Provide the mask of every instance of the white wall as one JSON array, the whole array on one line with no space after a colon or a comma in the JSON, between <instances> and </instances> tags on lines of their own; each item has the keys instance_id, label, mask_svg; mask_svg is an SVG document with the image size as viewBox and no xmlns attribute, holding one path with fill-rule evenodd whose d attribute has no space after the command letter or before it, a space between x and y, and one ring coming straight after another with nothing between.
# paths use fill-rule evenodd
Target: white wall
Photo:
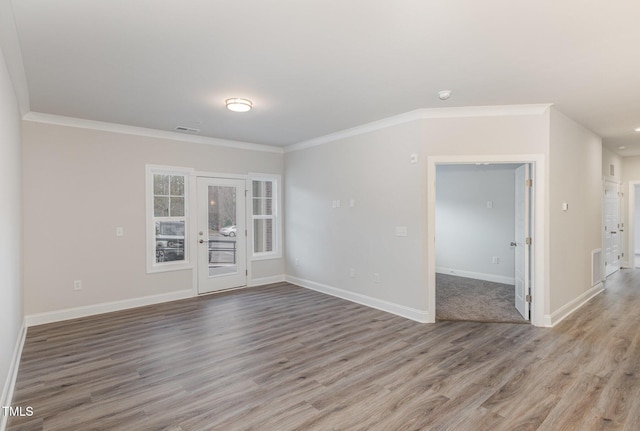
<instances>
[{"instance_id":1,"label":"white wall","mask_svg":"<svg viewBox=\"0 0 640 431\"><path fill-rule=\"evenodd\" d=\"M5 399L10 383L13 353L21 332L23 320L22 269L22 198L20 113L13 85L8 72L3 51L0 49L0 194L2 201L0 208L0 276L0 382L2 390L0 400L1 405L7 405L11 401Z\"/></svg>"},{"instance_id":2,"label":"white wall","mask_svg":"<svg viewBox=\"0 0 640 431\"><path fill-rule=\"evenodd\" d=\"M602 143L599 137L556 110L552 110L550 121L549 199L550 251L548 255L551 285L550 302L552 315L558 316L571 307L579 305L579 301L591 291L592 250L602 248L603 185L602 180ZM568 203L569 211L563 211L562 203Z\"/></svg>"},{"instance_id":3,"label":"white wall","mask_svg":"<svg viewBox=\"0 0 640 431\"><path fill-rule=\"evenodd\" d=\"M503 283L514 284L515 262L515 250L509 244L515 240L515 166L508 164L476 165L462 164L460 165L441 165L437 166L436 187L436 268L438 272ZM498 258L497 265L492 262L493 256Z\"/></svg>"},{"instance_id":4,"label":"white wall","mask_svg":"<svg viewBox=\"0 0 640 431\"><path fill-rule=\"evenodd\" d=\"M285 154L286 184L286 271L291 281L411 316L428 320L434 316L428 316L427 245L428 188L427 183L427 157L431 155L501 155L546 154L548 145L548 112L514 114L508 110L488 112L479 110L474 112L466 111L444 118L419 118L406 122L348 131L342 137L334 135L328 142L318 146L293 148ZM396 236L396 226L407 226L408 237ZM418 155L418 163L410 164L411 153ZM341 208L332 208L332 201L340 199ZM353 208L346 205L352 197L356 203ZM380 274L380 282L374 281L374 273ZM356 277L349 277L352 267Z\"/></svg>"},{"instance_id":5,"label":"white wall","mask_svg":"<svg viewBox=\"0 0 640 431\"><path fill-rule=\"evenodd\" d=\"M602 176L608 180L613 182L620 183L622 179L623 163L623 159L618 155L606 147L602 145ZM613 165L614 175L610 175L611 167Z\"/></svg>"},{"instance_id":6,"label":"white wall","mask_svg":"<svg viewBox=\"0 0 640 431\"><path fill-rule=\"evenodd\" d=\"M192 289L194 272L190 270L145 274L145 164L169 165L216 173L246 174L250 172L279 174L283 172L283 153L249 150L113 132L28 121L23 121L24 163L24 185L25 311L29 315L147 297ZM282 276L284 269L283 259L252 262L252 278L264 278ZM73 280L82 280L82 291L72 291ZM115 236L115 226L124 227L124 237Z\"/></svg>"}]
</instances>

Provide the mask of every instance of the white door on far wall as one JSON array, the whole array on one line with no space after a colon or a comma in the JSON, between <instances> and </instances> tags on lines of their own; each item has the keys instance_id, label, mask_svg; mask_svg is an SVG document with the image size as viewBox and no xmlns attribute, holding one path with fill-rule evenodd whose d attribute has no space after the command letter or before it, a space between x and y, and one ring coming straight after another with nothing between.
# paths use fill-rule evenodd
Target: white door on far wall
<instances>
[{"instance_id":1,"label":"white door on far wall","mask_svg":"<svg viewBox=\"0 0 640 431\"><path fill-rule=\"evenodd\" d=\"M527 296L529 293L529 250L530 246L527 242L530 230L530 191L531 187L530 176L530 166L526 164L517 168L515 174L515 240L512 244L515 248L515 306L518 311L525 319L529 320L529 302Z\"/></svg>"},{"instance_id":2,"label":"white door on far wall","mask_svg":"<svg viewBox=\"0 0 640 431\"><path fill-rule=\"evenodd\" d=\"M197 194L198 198L197 207L198 293L203 294L247 285L245 208L246 204L246 180L220 178L198 177L197 182Z\"/></svg>"},{"instance_id":3,"label":"white door on far wall","mask_svg":"<svg viewBox=\"0 0 640 431\"><path fill-rule=\"evenodd\" d=\"M621 246L622 236L620 216L620 186L616 183L605 181L604 186L604 240L605 262L605 275L608 276L620 269L622 248Z\"/></svg>"}]
</instances>

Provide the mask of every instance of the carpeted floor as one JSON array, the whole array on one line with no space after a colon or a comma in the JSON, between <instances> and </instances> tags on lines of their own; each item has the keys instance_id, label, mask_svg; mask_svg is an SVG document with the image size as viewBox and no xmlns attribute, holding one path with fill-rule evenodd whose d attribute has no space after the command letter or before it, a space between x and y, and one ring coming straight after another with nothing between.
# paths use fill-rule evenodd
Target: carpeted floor
<instances>
[{"instance_id":1,"label":"carpeted floor","mask_svg":"<svg viewBox=\"0 0 640 431\"><path fill-rule=\"evenodd\" d=\"M528 323L517 311L514 304L515 298L514 286L510 285L454 276L445 274L436 274L436 320L453 320L491 322Z\"/></svg>"}]
</instances>

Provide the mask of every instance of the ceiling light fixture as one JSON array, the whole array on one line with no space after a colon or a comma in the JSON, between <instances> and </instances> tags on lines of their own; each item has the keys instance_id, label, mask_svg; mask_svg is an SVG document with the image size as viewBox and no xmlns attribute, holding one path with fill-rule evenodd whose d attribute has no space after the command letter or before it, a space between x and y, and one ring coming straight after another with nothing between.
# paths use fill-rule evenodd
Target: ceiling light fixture
<instances>
[{"instance_id":1,"label":"ceiling light fixture","mask_svg":"<svg viewBox=\"0 0 640 431\"><path fill-rule=\"evenodd\" d=\"M450 98L452 93L451 90L441 90L443 91L439 91L437 94L440 100L446 100Z\"/></svg>"},{"instance_id":2,"label":"ceiling light fixture","mask_svg":"<svg viewBox=\"0 0 640 431\"><path fill-rule=\"evenodd\" d=\"M636 128L635 129L636 132L640 132L640 127Z\"/></svg>"},{"instance_id":3,"label":"ceiling light fixture","mask_svg":"<svg viewBox=\"0 0 640 431\"><path fill-rule=\"evenodd\" d=\"M619 146L618 148L619 150L623 150L626 149L626 146Z\"/></svg>"},{"instance_id":4,"label":"ceiling light fixture","mask_svg":"<svg viewBox=\"0 0 640 431\"><path fill-rule=\"evenodd\" d=\"M247 112L253 108L253 102L247 99L239 98L229 98L231 99L226 99L225 103L227 108L228 109L235 112Z\"/></svg>"}]
</instances>

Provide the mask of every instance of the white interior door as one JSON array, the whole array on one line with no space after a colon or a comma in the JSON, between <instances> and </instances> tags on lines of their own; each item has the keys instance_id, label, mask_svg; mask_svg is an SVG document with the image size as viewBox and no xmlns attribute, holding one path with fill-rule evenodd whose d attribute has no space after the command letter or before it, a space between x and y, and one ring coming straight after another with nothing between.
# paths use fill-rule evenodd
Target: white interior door
<instances>
[{"instance_id":1,"label":"white interior door","mask_svg":"<svg viewBox=\"0 0 640 431\"><path fill-rule=\"evenodd\" d=\"M197 207L198 291L201 294L243 286L247 285L245 208L246 206L246 184L244 180L219 178L197 177L197 192L198 200Z\"/></svg>"},{"instance_id":2,"label":"white interior door","mask_svg":"<svg viewBox=\"0 0 640 431\"><path fill-rule=\"evenodd\" d=\"M515 240L512 244L515 248L515 307L524 318L529 320L529 303L526 298L529 293L529 246L526 241L529 236L530 194L530 182L526 181L530 179L530 168L528 163L517 168L515 174Z\"/></svg>"},{"instance_id":3,"label":"white interior door","mask_svg":"<svg viewBox=\"0 0 640 431\"><path fill-rule=\"evenodd\" d=\"M621 261L621 245L622 235L620 231L620 188L618 184L609 181L605 181L604 188L604 239L605 261L605 275L608 276L620 269Z\"/></svg>"}]
</instances>

